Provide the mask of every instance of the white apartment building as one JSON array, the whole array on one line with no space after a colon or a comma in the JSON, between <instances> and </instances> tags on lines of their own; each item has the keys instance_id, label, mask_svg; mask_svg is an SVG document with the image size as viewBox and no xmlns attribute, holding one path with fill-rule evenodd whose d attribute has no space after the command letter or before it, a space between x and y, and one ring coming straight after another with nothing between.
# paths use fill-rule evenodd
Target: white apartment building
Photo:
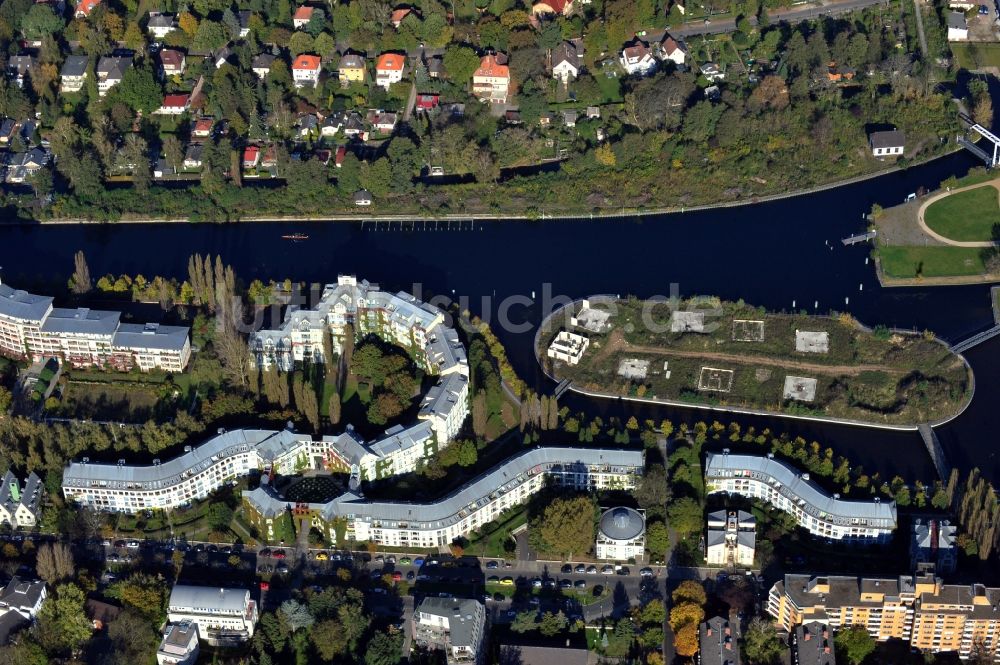
<instances>
[{"instance_id":1,"label":"white apartment building","mask_svg":"<svg viewBox=\"0 0 1000 665\"><path fill-rule=\"evenodd\" d=\"M438 384L430 388L423 399L417 419L431 423L438 442L450 442L460 431L468 413L469 381L468 376L458 373L452 373L442 378Z\"/></svg>"},{"instance_id":2,"label":"white apartment building","mask_svg":"<svg viewBox=\"0 0 1000 665\"><path fill-rule=\"evenodd\" d=\"M634 488L643 471L644 460L642 451L579 448L538 448L520 454L474 480L443 499L427 503L381 502L371 501L354 492L348 492L327 503L293 505L276 497L263 487L243 493L244 507L265 523L293 508L297 511L308 511L312 516L312 523L332 540L336 538L334 520L346 519L346 538L356 541L369 541L387 546L433 548L446 546L457 538L466 536L484 524L499 517L509 509L524 503L547 484L591 491Z\"/></svg>"},{"instance_id":3,"label":"white apartment building","mask_svg":"<svg viewBox=\"0 0 1000 665\"><path fill-rule=\"evenodd\" d=\"M412 615L413 639L418 646L433 650L444 651L448 665L483 663L485 654L486 622L486 608L481 602L472 599L425 597Z\"/></svg>"},{"instance_id":4,"label":"white apartment building","mask_svg":"<svg viewBox=\"0 0 1000 665\"><path fill-rule=\"evenodd\" d=\"M323 442L330 444L325 453L328 464L345 469L362 480L374 480L415 471L420 460L429 456L436 448L437 439L431 422L419 422L409 427L395 426L385 431L383 437L369 443L362 442L350 427L345 433L335 437L324 437Z\"/></svg>"},{"instance_id":5,"label":"white apartment building","mask_svg":"<svg viewBox=\"0 0 1000 665\"><path fill-rule=\"evenodd\" d=\"M551 358L565 362L570 365L574 365L578 364L589 345L589 338L573 333L566 331L560 331L552 341L547 350L547 356Z\"/></svg>"},{"instance_id":6,"label":"white apartment building","mask_svg":"<svg viewBox=\"0 0 1000 665\"><path fill-rule=\"evenodd\" d=\"M190 358L191 350L187 327L120 323L120 313L85 308L69 309L52 307L52 298L28 293L0 283L0 353L13 358L38 360L43 357L55 356L75 366L109 365L121 370L128 370L135 366L144 371L159 369L167 371L183 371Z\"/></svg>"},{"instance_id":7,"label":"white apartment building","mask_svg":"<svg viewBox=\"0 0 1000 665\"><path fill-rule=\"evenodd\" d=\"M755 535L756 521L752 515L744 511L729 511L721 510L709 514L707 520L706 561L709 565L749 567L753 565L755 550Z\"/></svg>"},{"instance_id":8,"label":"white apartment building","mask_svg":"<svg viewBox=\"0 0 1000 665\"><path fill-rule=\"evenodd\" d=\"M250 591L245 589L176 585L172 589L168 605L168 622L175 623L189 622L196 625L201 639L214 646L226 646L240 644L250 639L253 635L258 616L258 609L255 601L251 599Z\"/></svg>"},{"instance_id":9,"label":"white apartment building","mask_svg":"<svg viewBox=\"0 0 1000 665\"><path fill-rule=\"evenodd\" d=\"M859 542L884 542L889 540L897 524L896 506L892 501L882 502L877 498L872 501L842 501L837 494L831 496L812 483L807 473L800 474L790 466L773 458L770 454L766 457L746 455L733 455L726 452L706 455L705 476L708 493L720 492L759 499L795 516L800 526L816 536L828 539Z\"/></svg>"},{"instance_id":10,"label":"white apartment building","mask_svg":"<svg viewBox=\"0 0 1000 665\"><path fill-rule=\"evenodd\" d=\"M199 637L197 624L189 621L185 621L175 624L168 624L156 654L157 660L157 665L194 665L197 661L200 649L199 644Z\"/></svg>"},{"instance_id":11,"label":"white apartment building","mask_svg":"<svg viewBox=\"0 0 1000 665\"><path fill-rule=\"evenodd\" d=\"M0 524L7 524L13 527L30 528L37 525L40 514L40 507L44 486L40 478L32 472L26 479L23 490L20 483L14 474L8 470L0 483Z\"/></svg>"}]
</instances>

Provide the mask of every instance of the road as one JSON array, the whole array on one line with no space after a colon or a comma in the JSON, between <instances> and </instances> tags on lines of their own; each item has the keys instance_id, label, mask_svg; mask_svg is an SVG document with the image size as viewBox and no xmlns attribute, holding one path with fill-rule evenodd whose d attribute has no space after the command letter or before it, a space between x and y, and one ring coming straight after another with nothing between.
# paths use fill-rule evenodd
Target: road
<instances>
[{"instance_id":1,"label":"road","mask_svg":"<svg viewBox=\"0 0 1000 665\"><path fill-rule=\"evenodd\" d=\"M771 23L782 21L794 23L804 20L812 19L825 15L836 15L846 13L863 8L882 4L887 5L886 0L834 0L788 8L768 10L768 18ZM673 37L686 37L705 34L719 34L736 31L735 18L717 19L706 23L702 21L692 21L667 30ZM758 24L754 16L750 21L753 25Z\"/></svg>"}]
</instances>

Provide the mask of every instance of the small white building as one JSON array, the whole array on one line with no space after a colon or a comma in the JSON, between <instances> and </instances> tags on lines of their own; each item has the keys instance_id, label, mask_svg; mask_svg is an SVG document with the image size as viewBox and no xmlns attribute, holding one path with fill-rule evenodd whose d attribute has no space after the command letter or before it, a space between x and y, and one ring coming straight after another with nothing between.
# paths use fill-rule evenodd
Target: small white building
<instances>
[{"instance_id":1,"label":"small white building","mask_svg":"<svg viewBox=\"0 0 1000 665\"><path fill-rule=\"evenodd\" d=\"M448 598L427 597L420 603L413 615L413 638L417 645L432 650L444 651L448 665L482 663L485 659L484 647L486 632L486 610L484 605L477 600Z\"/></svg>"},{"instance_id":2,"label":"small white building","mask_svg":"<svg viewBox=\"0 0 1000 665\"><path fill-rule=\"evenodd\" d=\"M589 345L590 341L587 337L565 331L560 331L552 341L547 351L547 356L554 359L563 361L570 365L574 365L578 364Z\"/></svg>"},{"instance_id":3,"label":"small white building","mask_svg":"<svg viewBox=\"0 0 1000 665\"><path fill-rule=\"evenodd\" d=\"M12 611L17 613L26 620L33 621L40 610L47 597L47 590L45 584L40 581L26 582L15 576L0 592L0 614Z\"/></svg>"},{"instance_id":4,"label":"small white building","mask_svg":"<svg viewBox=\"0 0 1000 665\"><path fill-rule=\"evenodd\" d=\"M168 621L172 623L190 622L197 625L200 639L217 646L241 644L250 639L253 635L258 616L258 609L255 601L251 598L250 591L245 589L177 585L172 589L168 605Z\"/></svg>"},{"instance_id":5,"label":"small white building","mask_svg":"<svg viewBox=\"0 0 1000 665\"><path fill-rule=\"evenodd\" d=\"M185 621L177 624L169 624L165 631L156 655L158 665L193 665L197 662L199 651L199 636L197 624L189 621Z\"/></svg>"},{"instance_id":6,"label":"small white building","mask_svg":"<svg viewBox=\"0 0 1000 665\"><path fill-rule=\"evenodd\" d=\"M571 80L576 79L582 67L583 45L580 38L563 42L553 50L551 62L553 78L560 79L565 85Z\"/></svg>"},{"instance_id":7,"label":"small white building","mask_svg":"<svg viewBox=\"0 0 1000 665\"><path fill-rule=\"evenodd\" d=\"M756 522L754 517L745 511L729 511L721 510L709 514L707 519L706 562L710 565L749 567L753 565L755 550L755 532Z\"/></svg>"},{"instance_id":8,"label":"small white building","mask_svg":"<svg viewBox=\"0 0 1000 665\"><path fill-rule=\"evenodd\" d=\"M948 41L968 41L968 25L964 13L957 11L952 11L948 13L947 22L948 30L947 37Z\"/></svg>"},{"instance_id":9,"label":"small white building","mask_svg":"<svg viewBox=\"0 0 1000 665\"><path fill-rule=\"evenodd\" d=\"M667 33L659 46L659 56L662 61L667 62L672 62L679 66L685 63L687 56L687 49L684 43L676 40Z\"/></svg>"},{"instance_id":10,"label":"small white building","mask_svg":"<svg viewBox=\"0 0 1000 665\"><path fill-rule=\"evenodd\" d=\"M645 518L643 512L623 506L604 510L598 524L595 552L597 559L623 561L640 559L644 554L645 546Z\"/></svg>"},{"instance_id":11,"label":"small white building","mask_svg":"<svg viewBox=\"0 0 1000 665\"><path fill-rule=\"evenodd\" d=\"M177 28L176 15L157 12L150 12L146 30L157 40L162 40L171 32Z\"/></svg>"},{"instance_id":12,"label":"small white building","mask_svg":"<svg viewBox=\"0 0 1000 665\"><path fill-rule=\"evenodd\" d=\"M651 74L657 67L657 62L649 45L637 38L625 45L620 54L619 60L621 65L629 75L645 76Z\"/></svg>"},{"instance_id":13,"label":"small white building","mask_svg":"<svg viewBox=\"0 0 1000 665\"><path fill-rule=\"evenodd\" d=\"M898 130L893 130L889 131L883 131L873 132L869 138L873 156L877 157L900 156L904 155L905 145L905 137L903 132Z\"/></svg>"}]
</instances>

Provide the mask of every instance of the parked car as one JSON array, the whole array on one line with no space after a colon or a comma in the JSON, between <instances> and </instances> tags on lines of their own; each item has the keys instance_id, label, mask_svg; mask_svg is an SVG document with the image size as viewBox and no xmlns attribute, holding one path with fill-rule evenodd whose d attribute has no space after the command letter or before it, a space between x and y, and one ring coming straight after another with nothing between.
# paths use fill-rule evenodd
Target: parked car
<instances>
[{"instance_id":1,"label":"parked car","mask_svg":"<svg viewBox=\"0 0 1000 665\"><path fill-rule=\"evenodd\" d=\"M329 555L324 551L320 551L315 554L315 559L318 560L322 561L326 561L329 559Z\"/></svg>"},{"instance_id":2,"label":"parked car","mask_svg":"<svg viewBox=\"0 0 1000 665\"><path fill-rule=\"evenodd\" d=\"M601 573L607 575L614 574L615 570L613 566L609 565L606 565L601 568Z\"/></svg>"},{"instance_id":3,"label":"parked car","mask_svg":"<svg viewBox=\"0 0 1000 665\"><path fill-rule=\"evenodd\" d=\"M586 573L587 569L585 565L583 564L579 564L575 567L574 572L577 574L582 574Z\"/></svg>"},{"instance_id":4,"label":"parked car","mask_svg":"<svg viewBox=\"0 0 1000 665\"><path fill-rule=\"evenodd\" d=\"M512 577L504 577L500 580L500 584L504 586L512 586L514 585L514 581Z\"/></svg>"},{"instance_id":5,"label":"parked car","mask_svg":"<svg viewBox=\"0 0 1000 665\"><path fill-rule=\"evenodd\" d=\"M410 557L402 557L398 562L402 565L409 565L413 562L412 561Z\"/></svg>"},{"instance_id":6,"label":"parked car","mask_svg":"<svg viewBox=\"0 0 1000 665\"><path fill-rule=\"evenodd\" d=\"M587 585L587 584L586 580L579 580L575 582L575 587L578 589L586 589Z\"/></svg>"},{"instance_id":7,"label":"parked car","mask_svg":"<svg viewBox=\"0 0 1000 665\"><path fill-rule=\"evenodd\" d=\"M276 559L285 559L286 555L284 551L282 550L274 550L272 556Z\"/></svg>"},{"instance_id":8,"label":"parked car","mask_svg":"<svg viewBox=\"0 0 1000 665\"><path fill-rule=\"evenodd\" d=\"M499 563L496 561L492 560L487 562L486 567L488 569L494 570L499 568Z\"/></svg>"},{"instance_id":9,"label":"parked car","mask_svg":"<svg viewBox=\"0 0 1000 665\"><path fill-rule=\"evenodd\" d=\"M641 577L653 577L655 574L651 567L643 567L639 572Z\"/></svg>"},{"instance_id":10,"label":"parked car","mask_svg":"<svg viewBox=\"0 0 1000 665\"><path fill-rule=\"evenodd\" d=\"M259 586L261 591L268 591L269 589L269 583L265 581L261 581Z\"/></svg>"},{"instance_id":11,"label":"parked car","mask_svg":"<svg viewBox=\"0 0 1000 665\"><path fill-rule=\"evenodd\" d=\"M533 588L540 588L544 585L543 584L542 580L539 578L535 578L530 581Z\"/></svg>"},{"instance_id":12,"label":"parked car","mask_svg":"<svg viewBox=\"0 0 1000 665\"><path fill-rule=\"evenodd\" d=\"M566 564L562 566L561 571L562 574L570 574L573 572L573 568L570 564Z\"/></svg>"},{"instance_id":13,"label":"parked car","mask_svg":"<svg viewBox=\"0 0 1000 665\"><path fill-rule=\"evenodd\" d=\"M413 565L416 567L420 567L424 565L424 559L419 557L413 560Z\"/></svg>"},{"instance_id":14,"label":"parked car","mask_svg":"<svg viewBox=\"0 0 1000 665\"><path fill-rule=\"evenodd\" d=\"M398 582L402 580L402 574L400 571L396 571L392 573L392 578L394 582Z\"/></svg>"}]
</instances>

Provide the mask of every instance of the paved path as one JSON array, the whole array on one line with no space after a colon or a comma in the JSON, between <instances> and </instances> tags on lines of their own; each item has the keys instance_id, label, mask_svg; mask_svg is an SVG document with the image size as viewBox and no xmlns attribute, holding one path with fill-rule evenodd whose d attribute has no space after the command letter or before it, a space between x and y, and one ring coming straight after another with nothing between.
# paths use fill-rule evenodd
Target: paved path
<instances>
[{"instance_id":1,"label":"paved path","mask_svg":"<svg viewBox=\"0 0 1000 665\"><path fill-rule=\"evenodd\" d=\"M915 18L920 46L923 57L926 59L928 55L928 48L924 28L920 0L913 0L913 4L915 12Z\"/></svg>"},{"instance_id":2,"label":"paved path","mask_svg":"<svg viewBox=\"0 0 1000 665\"><path fill-rule=\"evenodd\" d=\"M929 236L944 244L958 247L975 248L991 247L1000 245L1000 243L989 241L956 241L941 235L931 229L925 222L925 210L933 203L950 195L986 186L991 186L1000 190L1000 178L996 178L989 181L939 193L927 199L920 207L917 214L917 219L920 229ZM998 190L998 203L1000 203L1000 192Z\"/></svg>"},{"instance_id":3,"label":"paved path","mask_svg":"<svg viewBox=\"0 0 1000 665\"><path fill-rule=\"evenodd\" d=\"M804 20L813 19L823 15L836 15L875 5L886 4L885 0L836 0L831 2L811 3L806 5L783 9L774 9L768 10L768 20L772 24L782 21L794 23ZM692 21L670 29L670 34L676 37L685 37L702 34L719 34L736 31L735 18L712 20L707 24L702 20ZM752 17L750 21L753 25L757 24L756 18Z\"/></svg>"}]
</instances>

